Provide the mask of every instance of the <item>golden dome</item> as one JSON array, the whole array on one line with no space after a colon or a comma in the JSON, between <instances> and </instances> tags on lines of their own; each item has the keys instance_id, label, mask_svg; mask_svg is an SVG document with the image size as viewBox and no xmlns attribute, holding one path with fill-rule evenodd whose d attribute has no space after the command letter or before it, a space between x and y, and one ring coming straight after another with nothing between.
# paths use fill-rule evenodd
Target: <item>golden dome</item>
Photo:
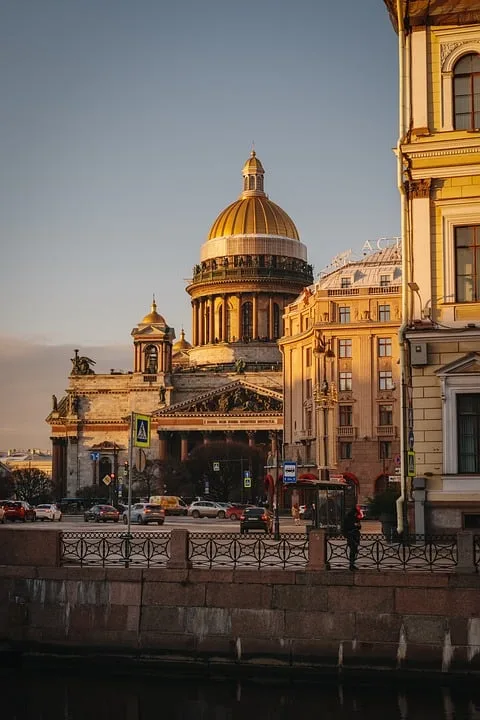
<instances>
[{"instance_id":1,"label":"golden dome","mask_svg":"<svg viewBox=\"0 0 480 720\"><path fill-rule=\"evenodd\" d=\"M175 353L183 350L187 350L191 348L192 346L189 342L185 340L185 333L183 329L183 327L181 331L181 336L179 340L173 345L173 352Z\"/></svg>"},{"instance_id":2,"label":"golden dome","mask_svg":"<svg viewBox=\"0 0 480 720\"><path fill-rule=\"evenodd\" d=\"M161 324L166 325L165 320L161 315L157 313L157 306L155 301L155 297L154 297L151 305L151 309L150 313L145 316L141 322L141 324Z\"/></svg>"},{"instance_id":3,"label":"golden dome","mask_svg":"<svg viewBox=\"0 0 480 720\"><path fill-rule=\"evenodd\" d=\"M285 237L299 241L299 235L295 224L285 211L270 200L263 189L264 169L253 149L243 168L243 191L238 200L232 203L220 213L211 228L208 239L240 235L249 235L253 234Z\"/></svg>"}]
</instances>

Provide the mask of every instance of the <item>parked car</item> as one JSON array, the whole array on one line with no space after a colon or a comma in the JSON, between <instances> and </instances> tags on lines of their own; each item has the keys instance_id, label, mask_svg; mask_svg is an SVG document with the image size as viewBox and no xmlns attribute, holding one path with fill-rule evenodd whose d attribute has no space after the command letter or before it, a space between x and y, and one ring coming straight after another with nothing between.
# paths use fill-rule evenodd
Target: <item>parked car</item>
<instances>
[{"instance_id":1,"label":"parked car","mask_svg":"<svg viewBox=\"0 0 480 720\"><path fill-rule=\"evenodd\" d=\"M84 521L87 522L91 520L95 522L103 522L112 521L116 523L119 521L120 513L116 508L110 505L105 505L95 505L84 513Z\"/></svg>"},{"instance_id":2,"label":"parked car","mask_svg":"<svg viewBox=\"0 0 480 720\"><path fill-rule=\"evenodd\" d=\"M240 518L240 533L242 534L246 533L250 530L262 530L266 533L271 533L273 529L273 516L267 509L259 507L246 507Z\"/></svg>"},{"instance_id":3,"label":"parked car","mask_svg":"<svg viewBox=\"0 0 480 720\"><path fill-rule=\"evenodd\" d=\"M226 517L226 508L222 507L222 505L216 502L203 500L192 502L188 509L188 515L195 518L208 517L215 518L220 518L222 519Z\"/></svg>"},{"instance_id":4,"label":"parked car","mask_svg":"<svg viewBox=\"0 0 480 720\"><path fill-rule=\"evenodd\" d=\"M11 500L5 502L3 506L4 510L4 516L6 520L27 522L28 521L33 522L36 520L36 516L34 508L30 506L28 502L22 501Z\"/></svg>"},{"instance_id":5,"label":"parked car","mask_svg":"<svg viewBox=\"0 0 480 720\"><path fill-rule=\"evenodd\" d=\"M131 522L140 524L157 523L159 525L163 525L165 521L165 509L160 505L148 503L136 503L131 508ZM122 520L124 524L128 524L128 507L127 510L122 513Z\"/></svg>"},{"instance_id":6,"label":"parked car","mask_svg":"<svg viewBox=\"0 0 480 720\"><path fill-rule=\"evenodd\" d=\"M226 513L226 517L233 521L239 520L245 509L249 505L241 504L231 504L229 508L227 508Z\"/></svg>"},{"instance_id":7,"label":"parked car","mask_svg":"<svg viewBox=\"0 0 480 720\"><path fill-rule=\"evenodd\" d=\"M56 504L40 504L35 507L35 511L37 519L42 521L47 520L52 522L56 520L61 521L62 517L62 513Z\"/></svg>"}]
</instances>

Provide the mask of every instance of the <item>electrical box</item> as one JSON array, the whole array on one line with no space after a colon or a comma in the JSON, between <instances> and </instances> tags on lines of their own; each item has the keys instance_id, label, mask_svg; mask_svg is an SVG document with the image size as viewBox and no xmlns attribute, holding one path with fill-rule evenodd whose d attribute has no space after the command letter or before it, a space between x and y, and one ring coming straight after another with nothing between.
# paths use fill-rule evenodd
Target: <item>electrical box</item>
<instances>
[{"instance_id":1,"label":"electrical box","mask_svg":"<svg viewBox=\"0 0 480 720\"><path fill-rule=\"evenodd\" d=\"M416 366L427 365L427 342L418 342L412 341L410 346L411 350L411 365Z\"/></svg>"},{"instance_id":2,"label":"electrical box","mask_svg":"<svg viewBox=\"0 0 480 720\"><path fill-rule=\"evenodd\" d=\"M414 477L412 482L413 490L425 490L426 488L426 481L425 477Z\"/></svg>"}]
</instances>

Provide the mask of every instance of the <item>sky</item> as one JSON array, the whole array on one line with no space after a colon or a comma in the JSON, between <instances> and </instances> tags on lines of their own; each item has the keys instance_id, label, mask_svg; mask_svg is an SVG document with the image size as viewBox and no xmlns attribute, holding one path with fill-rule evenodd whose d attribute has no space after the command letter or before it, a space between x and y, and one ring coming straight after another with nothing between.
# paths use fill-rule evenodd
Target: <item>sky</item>
<instances>
[{"instance_id":1,"label":"sky","mask_svg":"<svg viewBox=\"0 0 480 720\"><path fill-rule=\"evenodd\" d=\"M0 200L1 273L0 294L0 448L49 447L47 417L53 392L60 397L67 386L74 348L97 360L96 370L131 369L133 360L130 332L148 311L154 293L159 311L179 337L182 326L191 340L191 301L185 289L214 219L242 190L242 167L253 146L265 169L265 191L294 220L317 275L337 253L350 249L359 254L366 240L399 235L400 216L394 153L398 126L397 40L382 0L242 0L101 0L0 0Z\"/></svg>"}]
</instances>

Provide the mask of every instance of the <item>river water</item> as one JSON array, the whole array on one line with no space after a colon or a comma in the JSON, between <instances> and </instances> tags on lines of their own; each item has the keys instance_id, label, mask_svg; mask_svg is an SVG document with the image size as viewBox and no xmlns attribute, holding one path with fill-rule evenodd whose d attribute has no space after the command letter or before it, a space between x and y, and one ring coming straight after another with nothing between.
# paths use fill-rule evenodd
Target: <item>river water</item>
<instances>
[{"instance_id":1,"label":"river water","mask_svg":"<svg viewBox=\"0 0 480 720\"><path fill-rule=\"evenodd\" d=\"M393 682L380 674L375 680L364 681L353 678L339 682L337 678L322 677L308 682L288 681L235 680L227 679L209 680L187 673L169 677L162 669L149 674L126 671L118 675L111 675L106 661L88 670L79 668L60 671L56 668L0 670L1 693L0 718L4 720L300 720L306 718L320 720L480 720L480 684L475 682L441 686L440 681L412 681Z\"/></svg>"}]
</instances>

